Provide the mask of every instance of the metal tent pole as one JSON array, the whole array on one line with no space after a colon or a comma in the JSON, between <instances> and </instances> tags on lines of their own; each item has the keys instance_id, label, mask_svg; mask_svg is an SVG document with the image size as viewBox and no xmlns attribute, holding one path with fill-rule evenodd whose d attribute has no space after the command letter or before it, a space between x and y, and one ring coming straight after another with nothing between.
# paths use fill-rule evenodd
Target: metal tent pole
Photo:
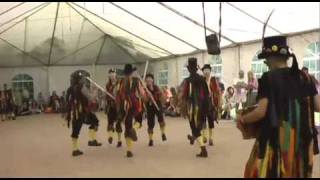
<instances>
[{"instance_id":1,"label":"metal tent pole","mask_svg":"<svg viewBox=\"0 0 320 180\"><path fill-rule=\"evenodd\" d=\"M48 64L46 65L50 66L51 61L52 53L54 42L54 38L56 27L58 16L60 4L60 2L58 2L56 12L56 16L55 20L54 27L52 35L52 39L49 53Z\"/></svg>"}]
</instances>

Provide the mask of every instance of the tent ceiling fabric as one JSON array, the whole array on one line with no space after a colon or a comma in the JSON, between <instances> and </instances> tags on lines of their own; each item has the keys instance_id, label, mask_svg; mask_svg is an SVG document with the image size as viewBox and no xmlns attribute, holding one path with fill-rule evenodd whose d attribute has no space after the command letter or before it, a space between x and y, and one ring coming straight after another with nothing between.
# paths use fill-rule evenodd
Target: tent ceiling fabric
<instances>
[{"instance_id":1,"label":"tent ceiling fabric","mask_svg":"<svg viewBox=\"0 0 320 180\"><path fill-rule=\"evenodd\" d=\"M111 64L140 63L165 57L178 55L206 49L203 25L202 7L201 2L167 2L163 3L153 2L79 2L75 3L17 2L1 2L0 11L0 67L23 66L37 66ZM237 43L260 39L262 35L262 26L271 10L275 10L266 30L266 36L276 35L309 30L319 28L320 5L316 2L311 3L301 2L266 2L262 3L252 2L227 2L222 4L222 39L221 46L226 46ZM219 32L219 2L206 2L205 6L207 25L211 31ZM288 17L295 20L288 22Z\"/></svg>"}]
</instances>

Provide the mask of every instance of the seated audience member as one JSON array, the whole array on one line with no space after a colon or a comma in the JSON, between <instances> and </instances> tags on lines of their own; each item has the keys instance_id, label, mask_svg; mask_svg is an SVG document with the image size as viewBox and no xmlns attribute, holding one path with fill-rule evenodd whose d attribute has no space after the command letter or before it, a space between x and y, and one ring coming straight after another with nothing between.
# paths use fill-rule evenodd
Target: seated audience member
<instances>
[{"instance_id":1,"label":"seated audience member","mask_svg":"<svg viewBox=\"0 0 320 180\"><path fill-rule=\"evenodd\" d=\"M234 89L232 87L228 87L225 96L224 94L223 102L222 119L226 119L230 120L231 118L230 113L231 109L235 107L234 93Z\"/></svg>"},{"instance_id":2,"label":"seated audience member","mask_svg":"<svg viewBox=\"0 0 320 180\"><path fill-rule=\"evenodd\" d=\"M49 105L55 113L59 112L60 108L59 96L56 94L56 91L53 91L52 96L50 98Z\"/></svg>"},{"instance_id":3,"label":"seated audience member","mask_svg":"<svg viewBox=\"0 0 320 180\"><path fill-rule=\"evenodd\" d=\"M40 108L39 107L39 106L35 100L33 99L32 99L29 104L30 104L30 109L33 115L34 114L38 114L42 112Z\"/></svg>"},{"instance_id":4,"label":"seated audience member","mask_svg":"<svg viewBox=\"0 0 320 180\"><path fill-rule=\"evenodd\" d=\"M42 94L42 92L39 92L38 95L37 99L37 103L38 105L40 110L43 111L45 110L45 100Z\"/></svg>"},{"instance_id":5,"label":"seated audience member","mask_svg":"<svg viewBox=\"0 0 320 180\"><path fill-rule=\"evenodd\" d=\"M30 111L30 106L28 102L29 101L24 101L20 110L18 113L19 116L31 115L32 113L31 109Z\"/></svg>"}]
</instances>

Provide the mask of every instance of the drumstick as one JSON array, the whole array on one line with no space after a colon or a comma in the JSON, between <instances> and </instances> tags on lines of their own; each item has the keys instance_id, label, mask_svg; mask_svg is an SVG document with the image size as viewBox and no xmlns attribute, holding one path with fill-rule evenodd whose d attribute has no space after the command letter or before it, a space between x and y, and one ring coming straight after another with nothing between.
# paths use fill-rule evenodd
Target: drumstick
<instances>
[{"instance_id":1,"label":"drumstick","mask_svg":"<svg viewBox=\"0 0 320 180\"><path fill-rule=\"evenodd\" d=\"M146 91L148 94L151 100L157 109L159 112L160 110L160 108L158 106L151 93L148 89L144 83L144 82L141 78L139 74L137 76L141 82L142 86L146 89Z\"/></svg>"}]
</instances>

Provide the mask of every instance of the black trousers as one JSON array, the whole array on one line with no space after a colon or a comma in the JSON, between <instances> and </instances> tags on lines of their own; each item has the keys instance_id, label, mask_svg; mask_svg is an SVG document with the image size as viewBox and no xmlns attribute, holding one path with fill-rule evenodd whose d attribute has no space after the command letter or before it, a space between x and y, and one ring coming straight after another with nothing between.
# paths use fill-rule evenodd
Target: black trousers
<instances>
[{"instance_id":1,"label":"black trousers","mask_svg":"<svg viewBox=\"0 0 320 180\"><path fill-rule=\"evenodd\" d=\"M218 112L215 112L217 111L213 109L211 110L210 110L208 114L207 114L205 118L205 122L203 124L203 128L206 128L207 127L207 123L208 121L208 125L210 129L214 128L214 122L217 120Z\"/></svg>"},{"instance_id":2,"label":"black trousers","mask_svg":"<svg viewBox=\"0 0 320 180\"><path fill-rule=\"evenodd\" d=\"M138 115L134 116L134 111L135 110L131 109L128 111L128 115L125 117L117 117L116 123L115 127L116 127L115 129L117 133L122 133L123 131L122 126L121 126L124 119L125 127L131 128L130 127L134 128L133 127L133 119L137 122L141 123L140 124L140 126L142 126L143 116L143 112L139 113Z\"/></svg>"},{"instance_id":3,"label":"black trousers","mask_svg":"<svg viewBox=\"0 0 320 180\"><path fill-rule=\"evenodd\" d=\"M140 128L142 126L143 116L143 111L141 112L137 115L136 115L134 119L136 120L134 121L140 123Z\"/></svg>"},{"instance_id":4,"label":"black trousers","mask_svg":"<svg viewBox=\"0 0 320 180\"><path fill-rule=\"evenodd\" d=\"M94 113L90 112L89 113L85 113L79 114L79 118L77 119L72 120L72 132L71 137L74 138L78 138L83 124L85 124L89 125L89 129L98 130L99 122L98 118L97 117Z\"/></svg>"},{"instance_id":5,"label":"black trousers","mask_svg":"<svg viewBox=\"0 0 320 180\"><path fill-rule=\"evenodd\" d=\"M116 107L110 106L107 112L108 122L107 131L115 131L115 126L114 128L115 123L119 123L117 121L117 111Z\"/></svg>"},{"instance_id":6,"label":"black trousers","mask_svg":"<svg viewBox=\"0 0 320 180\"><path fill-rule=\"evenodd\" d=\"M201 131L203 128L203 126L205 122L206 115L200 111L199 110L197 117L193 117L195 116L193 114L192 117L189 117L189 122L192 134L192 135L195 139L201 136Z\"/></svg>"},{"instance_id":7,"label":"black trousers","mask_svg":"<svg viewBox=\"0 0 320 180\"><path fill-rule=\"evenodd\" d=\"M131 137L131 133L133 129L133 125L134 113L134 109L132 108L130 108L126 117L125 118L125 131L124 135L127 139L127 137Z\"/></svg>"},{"instance_id":8,"label":"black trousers","mask_svg":"<svg viewBox=\"0 0 320 180\"><path fill-rule=\"evenodd\" d=\"M162 110L158 111L155 106L151 105L148 105L147 108L147 113L148 129L148 133L153 133L153 130L155 126L155 118L157 115L157 117L160 127L164 127L165 125L164 118Z\"/></svg>"}]
</instances>

